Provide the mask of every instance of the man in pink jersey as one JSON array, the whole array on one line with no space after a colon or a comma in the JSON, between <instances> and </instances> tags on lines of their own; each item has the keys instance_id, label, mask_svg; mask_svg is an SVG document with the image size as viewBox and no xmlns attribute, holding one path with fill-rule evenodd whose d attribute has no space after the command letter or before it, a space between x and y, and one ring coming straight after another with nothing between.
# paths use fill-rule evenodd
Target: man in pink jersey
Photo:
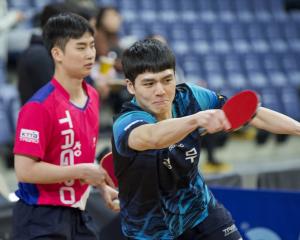
<instances>
[{"instance_id":1,"label":"man in pink jersey","mask_svg":"<svg viewBox=\"0 0 300 240\"><path fill-rule=\"evenodd\" d=\"M94 63L95 53L93 30L85 19L75 14L61 14L49 19L43 30L43 36L45 44L54 61L55 67L55 72L52 80L38 91L34 95L22 108L19 115L14 151L15 155L15 169L19 184L19 188L16 193L20 199L14 207L12 239L73 239L97 239L91 219L84 210L90 189L89 185L100 187L107 203L114 210L113 200L117 198L117 192L112 188L113 184L106 171L94 163L95 154L99 125L99 100L96 91L83 80L89 74Z\"/></svg>"}]
</instances>

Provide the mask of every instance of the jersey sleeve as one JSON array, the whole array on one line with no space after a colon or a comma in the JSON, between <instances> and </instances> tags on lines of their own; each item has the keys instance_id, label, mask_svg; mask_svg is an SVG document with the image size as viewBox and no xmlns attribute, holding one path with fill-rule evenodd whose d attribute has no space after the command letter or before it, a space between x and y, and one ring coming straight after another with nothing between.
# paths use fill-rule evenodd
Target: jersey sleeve
<instances>
[{"instance_id":1,"label":"jersey sleeve","mask_svg":"<svg viewBox=\"0 0 300 240\"><path fill-rule=\"evenodd\" d=\"M128 145L128 138L131 131L137 127L146 124L155 123L156 121L154 117L150 114L146 112L140 111L131 111L133 112L126 113L118 118L115 123L114 122L113 129L114 143L118 152L120 155L129 156L133 154L135 154L135 150L131 149Z\"/></svg>"},{"instance_id":2,"label":"jersey sleeve","mask_svg":"<svg viewBox=\"0 0 300 240\"><path fill-rule=\"evenodd\" d=\"M187 85L190 87L196 99L202 110L214 109L218 109L222 107L226 101L228 99L224 96L216 93L215 92L205 88L199 86L195 84L188 83Z\"/></svg>"},{"instance_id":3,"label":"jersey sleeve","mask_svg":"<svg viewBox=\"0 0 300 240\"><path fill-rule=\"evenodd\" d=\"M36 157L40 159L44 158L47 141L50 138L49 134L51 126L49 123L49 115L40 103L33 102L31 103L27 103L21 110L19 114L15 139L14 154L20 154L32 157Z\"/></svg>"}]
</instances>

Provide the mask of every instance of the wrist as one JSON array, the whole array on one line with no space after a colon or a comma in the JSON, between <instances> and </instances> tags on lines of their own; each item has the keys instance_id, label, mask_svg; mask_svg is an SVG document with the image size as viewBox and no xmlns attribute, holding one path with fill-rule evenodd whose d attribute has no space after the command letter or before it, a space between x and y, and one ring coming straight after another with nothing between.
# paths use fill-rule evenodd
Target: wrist
<instances>
[{"instance_id":1,"label":"wrist","mask_svg":"<svg viewBox=\"0 0 300 240\"><path fill-rule=\"evenodd\" d=\"M72 171L74 174L74 178L77 179L83 179L85 178L87 169L85 164L78 164L73 166L74 168L74 170Z\"/></svg>"},{"instance_id":2,"label":"wrist","mask_svg":"<svg viewBox=\"0 0 300 240\"><path fill-rule=\"evenodd\" d=\"M203 118L199 116L202 116L198 114L200 113L198 113L193 115L192 115L190 120L189 123L189 124L193 129L194 130L200 127L203 127Z\"/></svg>"},{"instance_id":3,"label":"wrist","mask_svg":"<svg viewBox=\"0 0 300 240\"><path fill-rule=\"evenodd\" d=\"M300 136L300 123L298 122L296 122L295 126L296 124L295 128L295 132L297 136Z\"/></svg>"}]
</instances>

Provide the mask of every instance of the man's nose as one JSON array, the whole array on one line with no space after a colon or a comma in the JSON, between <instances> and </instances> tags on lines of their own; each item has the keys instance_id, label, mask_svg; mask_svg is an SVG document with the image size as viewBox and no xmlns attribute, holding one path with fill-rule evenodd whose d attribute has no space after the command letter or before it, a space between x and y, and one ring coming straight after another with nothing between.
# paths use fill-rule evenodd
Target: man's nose
<instances>
[{"instance_id":1,"label":"man's nose","mask_svg":"<svg viewBox=\"0 0 300 240\"><path fill-rule=\"evenodd\" d=\"M86 52L86 58L89 59L94 59L95 57L95 49L93 48L88 48Z\"/></svg>"},{"instance_id":2,"label":"man's nose","mask_svg":"<svg viewBox=\"0 0 300 240\"><path fill-rule=\"evenodd\" d=\"M165 94L165 90L163 85L161 83L157 83L155 91L156 96L157 95L161 95Z\"/></svg>"}]
</instances>

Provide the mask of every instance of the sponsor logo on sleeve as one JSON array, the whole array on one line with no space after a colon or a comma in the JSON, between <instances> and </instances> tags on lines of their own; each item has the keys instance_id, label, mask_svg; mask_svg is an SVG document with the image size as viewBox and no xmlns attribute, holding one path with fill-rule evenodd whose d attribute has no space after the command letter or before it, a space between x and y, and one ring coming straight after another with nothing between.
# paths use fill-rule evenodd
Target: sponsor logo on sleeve
<instances>
[{"instance_id":1,"label":"sponsor logo on sleeve","mask_svg":"<svg viewBox=\"0 0 300 240\"><path fill-rule=\"evenodd\" d=\"M21 141L32 143L39 143L39 132L34 130L25 129L21 129L20 136L20 141Z\"/></svg>"}]
</instances>

